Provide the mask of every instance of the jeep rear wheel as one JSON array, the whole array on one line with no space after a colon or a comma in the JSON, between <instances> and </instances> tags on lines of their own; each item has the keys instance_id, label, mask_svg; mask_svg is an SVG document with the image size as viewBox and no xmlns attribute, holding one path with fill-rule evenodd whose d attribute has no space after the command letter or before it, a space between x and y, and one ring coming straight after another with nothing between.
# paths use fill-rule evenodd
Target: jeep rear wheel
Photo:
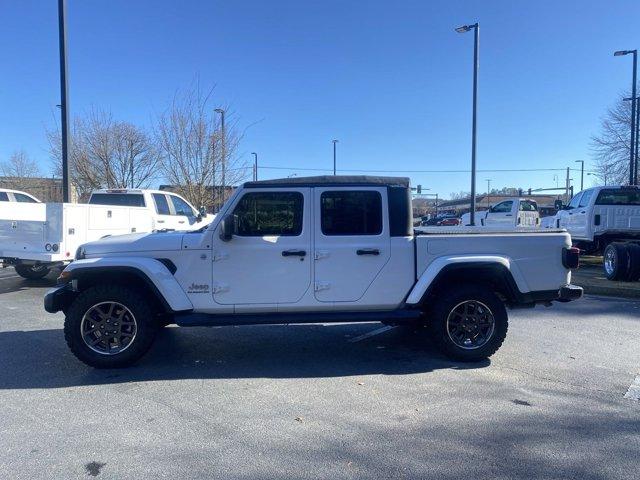
<instances>
[{"instance_id":1,"label":"jeep rear wheel","mask_svg":"<svg viewBox=\"0 0 640 480\"><path fill-rule=\"evenodd\" d=\"M64 327L65 339L73 354L80 360L88 365L98 368L116 368L129 366L141 358L152 345L158 326L145 296L130 288L118 285L104 285L90 288L81 293L73 302L67 312Z\"/></svg>"},{"instance_id":2,"label":"jeep rear wheel","mask_svg":"<svg viewBox=\"0 0 640 480\"><path fill-rule=\"evenodd\" d=\"M452 291L440 294L436 299L435 304L428 313L428 326L435 344L446 356L459 361L478 361L489 357L499 349L505 339L508 327L508 319L506 309L502 301L490 290L480 286L470 285L464 285Z\"/></svg>"},{"instance_id":3,"label":"jeep rear wheel","mask_svg":"<svg viewBox=\"0 0 640 480\"><path fill-rule=\"evenodd\" d=\"M43 264L33 265L29 265L19 264L14 267L17 274L26 279L36 280L41 279L48 275L50 268Z\"/></svg>"}]
</instances>

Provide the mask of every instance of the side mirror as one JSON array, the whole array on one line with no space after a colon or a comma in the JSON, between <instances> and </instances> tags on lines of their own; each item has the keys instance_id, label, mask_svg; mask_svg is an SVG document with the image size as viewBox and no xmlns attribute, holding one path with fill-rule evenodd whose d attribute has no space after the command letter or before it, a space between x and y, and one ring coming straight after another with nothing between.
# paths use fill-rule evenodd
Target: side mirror
<instances>
[{"instance_id":1,"label":"side mirror","mask_svg":"<svg viewBox=\"0 0 640 480\"><path fill-rule=\"evenodd\" d=\"M566 208L565 204L564 206L562 200L555 200L554 203L554 208L557 210L562 210L566 209Z\"/></svg>"},{"instance_id":2,"label":"side mirror","mask_svg":"<svg viewBox=\"0 0 640 480\"><path fill-rule=\"evenodd\" d=\"M199 209L199 213L201 217L205 217L206 215L206 208L205 206L201 206Z\"/></svg>"},{"instance_id":3,"label":"side mirror","mask_svg":"<svg viewBox=\"0 0 640 480\"><path fill-rule=\"evenodd\" d=\"M225 242L232 240L233 236L236 232L236 216L229 214L224 217L221 222L220 239Z\"/></svg>"}]
</instances>

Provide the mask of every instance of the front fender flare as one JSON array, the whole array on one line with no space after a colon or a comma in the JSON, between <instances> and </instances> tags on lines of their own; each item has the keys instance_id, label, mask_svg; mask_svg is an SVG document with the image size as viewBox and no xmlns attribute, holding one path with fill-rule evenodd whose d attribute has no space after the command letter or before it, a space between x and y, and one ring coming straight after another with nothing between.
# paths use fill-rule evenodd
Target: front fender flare
<instances>
[{"instance_id":1,"label":"front fender flare","mask_svg":"<svg viewBox=\"0 0 640 480\"><path fill-rule=\"evenodd\" d=\"M405 303L411 305L415 305L420 303L424 295L436 279L440 273L450 266L456 266L463 267L468 264L469 266L488 265L498 265L505 268L511 275L520 293L525 293L530 291L530 290L524 278L515 264L508 257L496 255L472 255L468 256L445 256L439 257L432 261L421 275L408 296Z\"/></svg>"},{"instance_id":2,"label":"front fender flare","mask_svg":"<svg viewBox=\"0 0 640 480\"><path fill-rule=\"evenodd\" d=\"M192 310L193 306L188 297L174 276L164 263L153 258L143 257L106 257L78 260L73 262L66 267L64 271L68 279L73 280L88 274L95 274L117 272L132 273L139 277L160 296L160 300L174 312Z\"/></svg>"}]
</instances>

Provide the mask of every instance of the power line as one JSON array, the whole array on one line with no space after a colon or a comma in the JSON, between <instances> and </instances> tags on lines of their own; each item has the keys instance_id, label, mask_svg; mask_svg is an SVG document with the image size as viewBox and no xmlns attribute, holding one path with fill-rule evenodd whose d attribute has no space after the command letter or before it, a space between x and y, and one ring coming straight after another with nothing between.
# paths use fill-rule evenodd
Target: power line
<instances>
[{"instance_id":1,"label":"power line","mask_svg":"<svg viewBox=\"0 0 640 480\"><path fill-rule=\"evenodd\" d=\"M470 170L461 169L459 170L391 170L369 169L340 169L341 172L360 172L383 173L469 173ZM498 173L503 172L507 173L512 172L552 172L559 171L566 172L566 168L539 168L535 169L478 169L477 172L492 173ZM273 166L261 166L261 168L275 170L315 171L320 172L332 172L332 169L322 168L309 168L295 167ZM247 169L251 167L241 167L236 169L238 170ZM580 169L569 169L572 171L580 171Z\"/></svg>"}]
</instances>

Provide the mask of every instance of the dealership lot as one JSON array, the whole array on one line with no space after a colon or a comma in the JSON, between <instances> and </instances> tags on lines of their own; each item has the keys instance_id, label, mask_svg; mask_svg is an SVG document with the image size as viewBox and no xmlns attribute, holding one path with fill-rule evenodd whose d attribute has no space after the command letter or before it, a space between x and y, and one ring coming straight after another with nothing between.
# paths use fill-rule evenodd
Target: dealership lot
<instances>
[{"instance_id":1,"label":"dealership lot","mask_svg":"<svg viewBox=\"0 0 640 480\"><path fill-rule=\"evenodd\" d=\"M503 348L488 363L460 364L443 359L423 338L401 328L380 329L380 324L231 327L221 328L164 329L152 350L137 366L124 370L97 371L84 366L68 352L62 334L62 315L47 315L42 308L42 295L53 283L53 279L29 284L10 269L0 271L0 478L117 478L128 477L249 479L262 478L488 478L637 478L637 459L640 448L640 403L633 385L640 370L640 301L590 296L574 303L512 312L509 334Z\"/></svg>"}]
</instances>

